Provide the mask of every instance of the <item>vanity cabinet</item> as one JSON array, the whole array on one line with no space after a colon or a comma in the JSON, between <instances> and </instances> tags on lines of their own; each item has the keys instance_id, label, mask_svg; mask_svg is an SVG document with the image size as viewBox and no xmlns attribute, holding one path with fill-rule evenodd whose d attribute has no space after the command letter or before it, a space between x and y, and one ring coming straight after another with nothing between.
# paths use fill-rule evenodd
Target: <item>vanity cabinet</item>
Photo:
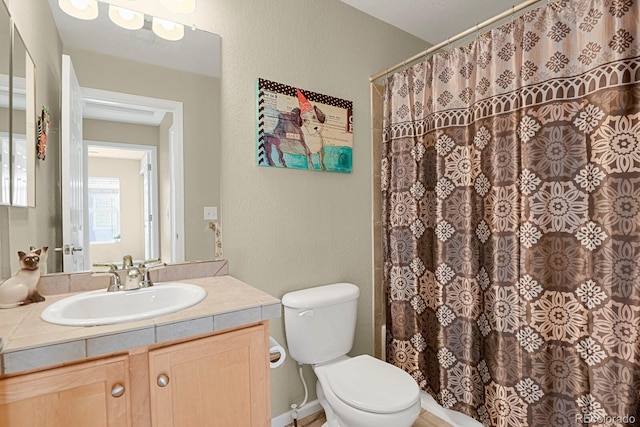
<instances>
[{"instance_id":1,"label":"vanity cabinet","mask_svg":"<svg viewBox=\"0 0 640 427\"><path fill-rule=\"evenodd\" d=\"M64 427L75 426L114 427L131 426L129 414L130 404L128 389L130 388L128 356L123 355L22 375L0 379L0 426L23 427Z\"/></svg>"},{"instance_id":2,"label":"vanity cabinet","mask_svg":"<svg viewBox=\"0 0 640 427\"><path fill-rule=\"evenodd\" d=\"M268 350L268 322L261 323L169 345L160 344L150 347L137 347L126 354L0 379L0 426L23 427L62 427L77 426L106 427L169 427L197 426L202 427L267 427L271 425Z\"/></svg>"},{"instance_id":3,"label":"vanity cabinet","mask_svg":"<svg viewBox=\"0 0 640 427\"><path fill-rule=\"evenodd\" d=\"M270 425L268 374L268 351L266 347L265 331L260 327L252 327L149 351L150 387L152 422L153 427L203 426L228 427L253 427Z\"/></svg>"}]
</instances>

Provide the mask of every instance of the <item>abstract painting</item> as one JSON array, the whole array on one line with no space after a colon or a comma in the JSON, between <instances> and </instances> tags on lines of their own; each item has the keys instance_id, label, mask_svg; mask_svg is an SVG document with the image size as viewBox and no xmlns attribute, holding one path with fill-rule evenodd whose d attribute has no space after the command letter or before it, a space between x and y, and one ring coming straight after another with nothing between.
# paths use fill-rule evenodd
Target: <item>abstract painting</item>
<instances>
[{"instance_id":1,"label":"abstract painting","mask_svg":"<svg viewBox=\"0 0 640 427\"><path fill-rule=\"evenodd\" d=\"M256 163L261 166L288 168L348 173L352 171L353 126L352 102L259 78L257 84L257 124Z\"/></svg>"}]
</instances>

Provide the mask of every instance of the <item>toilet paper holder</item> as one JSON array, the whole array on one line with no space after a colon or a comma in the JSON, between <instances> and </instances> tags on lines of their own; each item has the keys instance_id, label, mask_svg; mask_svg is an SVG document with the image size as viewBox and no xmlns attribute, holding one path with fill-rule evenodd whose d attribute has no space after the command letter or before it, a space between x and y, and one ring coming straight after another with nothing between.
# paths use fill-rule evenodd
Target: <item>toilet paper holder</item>
<instances>
[{"instance_id":1,"label":"toilet paper holder","mask_svg":"<svg viewBox=\"0 0 640 427\"><path fill-rule=\"evenodd\" d=\"M273 337L269 337L270 344L269 345L269 360L270 368L276 368L282 365L286 358L286 353L284 349Z\"/></svg>"},{"instance_id":2,"label":"toilet paper holder","mask_svg":"<svg viewBox=\"0 0 640 427\"><path fill-rule=\"evenodd\" d=\"M270 363L274 363L279 361L282 356L280 353L270 353Z\"/></svg>"}]
</instances>

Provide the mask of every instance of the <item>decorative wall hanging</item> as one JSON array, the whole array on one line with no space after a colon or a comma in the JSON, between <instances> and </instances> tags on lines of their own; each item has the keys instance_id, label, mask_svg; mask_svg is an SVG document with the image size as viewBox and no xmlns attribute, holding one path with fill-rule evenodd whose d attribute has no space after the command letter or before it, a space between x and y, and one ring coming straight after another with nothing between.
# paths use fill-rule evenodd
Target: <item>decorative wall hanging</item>
<instances>
[{"instance_id":1,"label":"decorative wall hanging","mask_svg":"<svg viewBox=\"0 0 640 427\"><path fill-rule=\"evenodd\" d=\"M37 124L38 134L37 139L36 150L37 158L41 160L45 160L46 155L46 151L47 139L49 131L50 125L50 118L49 111L47 106L43 106L41 113L37 120Z\"/></svg>"},{"instance_id":2,"label":"decorative wall hanging","mask_svg":"<svg viewBox=\"0 0 640 427\"><path fill-rule=\"evenodd\" d=\"M329 96L258 78L257 87L257 125L256 160L258 165L265 166L280 167L350 173L352 169L353 130L352 125L352 102Z\"/></svg>"}]
</instances>

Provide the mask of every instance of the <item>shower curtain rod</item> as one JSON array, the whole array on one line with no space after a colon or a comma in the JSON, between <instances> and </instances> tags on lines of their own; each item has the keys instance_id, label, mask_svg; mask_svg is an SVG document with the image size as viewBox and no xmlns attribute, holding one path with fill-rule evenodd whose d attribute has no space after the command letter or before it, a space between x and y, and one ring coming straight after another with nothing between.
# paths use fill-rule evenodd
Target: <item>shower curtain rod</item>
<instances>
[{"instance_id":1,"label":"shower curtain rod","mask_svg":"<svg viewBox=\"0 0 640 427\"><path fill-rule=\"evenodd\" d=\"M377 74L370 77L370 83L408 64L440 49L475 32L519 11L543 0L529 0L517 6L514 6L510 9L483 22L446 40L423 51Z\"/></svg>"}]
</instances>

